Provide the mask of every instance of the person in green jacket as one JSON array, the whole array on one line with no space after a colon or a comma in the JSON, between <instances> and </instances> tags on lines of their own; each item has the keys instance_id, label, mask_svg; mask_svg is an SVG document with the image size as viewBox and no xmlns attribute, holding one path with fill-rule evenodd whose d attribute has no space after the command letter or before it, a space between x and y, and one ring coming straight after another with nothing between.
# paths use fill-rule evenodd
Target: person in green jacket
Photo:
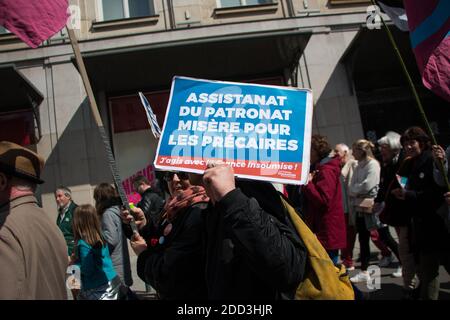
<instances>
[{"instance_id":1,"label":"person in green jacket","mask_svg":"<svg viewBox=\"0 0 450 320\"><path fill-rule=\"evenodd\" d=\"M72 227L73 212L77 206L72 199L71 191L68 187L61 186L56 189L55 194L55 198L57 203L58 209L58 215L56 223L62 232L66 241L68 251L69 258L73 253L74 241L74 237Z\"/></svg>"}]
</instances>

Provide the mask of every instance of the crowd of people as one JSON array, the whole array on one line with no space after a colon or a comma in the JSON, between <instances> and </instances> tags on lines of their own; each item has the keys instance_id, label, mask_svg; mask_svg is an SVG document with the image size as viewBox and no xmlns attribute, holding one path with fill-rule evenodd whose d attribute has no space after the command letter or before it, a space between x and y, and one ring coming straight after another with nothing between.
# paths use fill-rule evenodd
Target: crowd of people
<instances>
[{"instance_id":1,"label":"crowd of people","mask_svg":"<svg viewBox=\"0 0 450 320\"><path fill-rule=\"evenodd\" d=\"M158 298L164 300L275 299L293 299L308 270L308 253L283 204L286 198L317 237L330 259L336 266L343 265L349 270L355 269L353 253L357 234L360 246L360 271L350 279L352 283L369 282L370 240L381 252L380 267L390 266L396 256L400 266L392 275L403 278L405 299L439 299L439 265L450 271L450 194L446 188L445 175L449 176L450 149L432 145L426 133L418 127L411 127L402 134L389 132L375 143L363 139L355 141L350 148L341 142L332 149L325 136L313 135L311 142L311 168L307 184L300 186L283 186L281 194L271 183L236 179L232 168L222 163L209 164L203 175L180 172L165 172L160 193L144 175L134 178L134 188L141 196L141 201L127 210L123 207L115 187L109 183L101 183L94 190L95 207L89 204L76 205L69 187L61 186L54 191L59 213L52 222L38 205L34 194L44 163L43 159L32 151L8 142L0 142L0 269L0 298L23 299L66 299L66 270L69 265L78 267L80 278L73 277L70 287L74 299L101 300L132 299L138 298L131 290L133 272L156 291ZM128 240L137 258L137 270L131 270ZM138 232L134 234L130 226L131 219L137 224ZM391 226L397 234L398 242L391 236ZM441 162L445 171L439 170Z\"/></svg>"},{"instance_id":2,"label":"crowd of people","mask_svg":"<svg viewBox=\"0 0 450 320\"><path fill-rule=\"evenodd\" d=\"M450 157L450 146L446 152L439 145L432 146L429 136L419 127L410 127L402 135L391 131L377 141L377 148L372 142L365 140L358 140L354 142L351 149L343 143L337 144L332 151L324 136L313 136L312 140L310 181L304 186L289 189L289 196L328 252L332 260L337 262L339 249L341 261L349 270L354 270L353 250L357 234L360 246L360 272L350 279L353 283L370 282L371 278L368 271L371 256L370 241L381 251L382 257L379 263L379 267L388 267L393 261L393 255L398 259L399 267L393 274L394 277L403 277L404 299L438 299L439 291L439 268L442 264L449 273L450 243L449 213L450 196L439 162L444 163L444 172L448 176L448 164ZM391 234L389 226L394 228L398 238L398 244Z\"/></svg>"}]
</instances>

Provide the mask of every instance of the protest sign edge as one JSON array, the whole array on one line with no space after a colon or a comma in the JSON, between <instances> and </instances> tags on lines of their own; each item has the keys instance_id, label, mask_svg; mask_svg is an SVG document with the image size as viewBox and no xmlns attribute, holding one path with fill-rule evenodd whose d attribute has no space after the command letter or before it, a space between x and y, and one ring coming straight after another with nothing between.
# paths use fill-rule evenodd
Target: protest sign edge
<instances>
[{"instance_id":1,"label":"protest sign edge","mask_svg":"<svg viewBox=\"0 0 450 320\"><path fill-rule=\"evenodd\" d=\"M238 85L249 86L267 87L284 90L297 91L305 92L307 96L306 98L305 123L304 138L307 143L303 145L302 171L300 176L300 180L295 180L278 178L274 178L249 175L235 174L236 177L261 181L299 185L305 184L307 180L307 175L309 172L310 146L312 127L312 108L313 110L312 90L307 88L297 88L280 86L249 83L243 83L239 82ZM155 158L153 164L155 169L159 170L180 171L198 174L203 174L205 170L199 170L190 168L186 168L178 166L170 166L160 165L157 163L160 149L166 127L166 123L170 110L174 92L175 82L177 79L181 79L201 82L220 83L232 85L236 85L236 82L202 79L183 76L173 76L170 95L165 116L164 123L156 152ZM306 163L304 159L307 159L307 166L303 165Z\"/></svg>"},{"instance_id":2,"label":"protest sign edge","mask_svg":"<svg viewBox=\"0 0 450 320\"><path fill-rule=\"evenodd\" d=\"M306 184L308 179L308 175L310 168L310 160L311 142L312 130L313 108L313 97L312 90L308 90L307 93L306 104L305 121L303 153L302 164L302 168L300 184Z\"/></svg>"},{"instance_id":3,"label":"protest sign edge","mask_svg":"<svg viewBox=\"0 0 450 320\"><path fill-rule=\"evenodd\" d=\"M172 83L177 79L181 79L194 81L198 81L214 83L221 83L225 84L234 85L238 84L244 86L251 86L266 87L285 90L296 91L305 91L311 93L312 93L312 89L306 88L298 88L275 85L271 85L254 83L252 83L234 82L230 81L214 80L195 78L184 76L174 76L173 79Z\"/></svg>"},{"instance_id":4,"label":"protest sign edge","mask_svg":"<svg viewBox=\"0 0 450 320\"><path fill-rule=\"evenodd\" d=\"M301 180L297 180L277 178L271 178L269 177L265 178L262 176L247 175L239 174L235 174L235 177L240 178L242 178L250 180L256 180L266 182L280 183L284 184L299 185L301 184ZM169 166L159 165L154 167L159 170L176 171L191 173L198 174L203 174L206 169L202 170L177 166ZM219 159L216 160L219 161Z\"/></svg>"}]
</instances>

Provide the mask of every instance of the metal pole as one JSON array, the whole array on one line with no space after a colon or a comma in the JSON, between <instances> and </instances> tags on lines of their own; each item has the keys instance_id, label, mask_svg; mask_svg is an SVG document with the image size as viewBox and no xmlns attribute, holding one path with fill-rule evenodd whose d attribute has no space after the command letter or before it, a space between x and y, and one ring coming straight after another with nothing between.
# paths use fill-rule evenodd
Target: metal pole
<instances>
[{"instance_id":1,"label":"metal pole","mask_svg":"<svg viewBox=\"0 0 450 320\"><path fill-rule=\"evenodd\" d=\"M396 44L390 29L386 24L382 16L380 14L380 18L392 46L401 65L403 71L407 79L407 81L415 99L418 110L423 121L425 125L427 131L432 141L432 145L438 145L425 113L420 99L411 77L404 62L403 58ZM438 168L443 176L447 187L448 191L450 191L450 186L447 175L445 171L444 164L441 159L438 163ZM370 0L374 6L377 6L374 0Z\"/></svg>"},{"instance_id":2,"label":"metal pole","mask_svg":"<svg viewBox=\"0 0 450 320\"><path fill-rule=\"evenodd\" d=\"M82 80L88 97L89 105L95 120L107 155L108 161L113 178L123 206L128 210L130 210L129 204L124 190L121 181L114 157L110 145L109 140L104 127L92 89L87 73L84 63L74 31L68 25L66 26L75 57ZM134 220L130 223L133 233L138 233L138 230Z\"/></svg>"}]
</instances>

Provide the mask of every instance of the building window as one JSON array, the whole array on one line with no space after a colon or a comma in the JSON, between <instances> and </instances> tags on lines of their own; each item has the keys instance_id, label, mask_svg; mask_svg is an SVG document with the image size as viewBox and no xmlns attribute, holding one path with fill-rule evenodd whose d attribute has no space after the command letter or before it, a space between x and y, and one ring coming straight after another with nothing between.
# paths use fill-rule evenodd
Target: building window
<instances>
[{"instance_id":1,"label":"building window","mask_svg":"<svg viewBox=\"0 0 450 320\"><path fill-rule=\"evenodd\" d=\"M110 101L112 117L113 131L115 134L133 131L146 130L150 128L144 109L138 95L134 95L130 96L126 96L110 98ZM169 99L169 91L160 91L145 94L149 102L161 128L162 128L167 106Z\"/></svg>"},{"instance_id":2,"label":"building window","mask_svg":"<svg viewBox=\"0 0 450 320\"><path fill-rule=\"evenodd\" d=\"M218 3L219 7L223 8L232 7L247 6L254 5L267 4L274 3L274 0L218 0Z\"/></svg>"},{"instance_id":3,"label":"building window","mask_svg":"<svg viewBox=\"0 0 450 320\"><path fill-rule=\"evenodd\" d=\"M155 15L153 0L97 0L98 12L100 21L105 21L122 19L142 17Z\"/></svg>"},{"instance_id":4,"label":"building window","mask_svg":"<svg viewBox=\"0 0 450 320\"><path fill-rule=\"evenodd\" d=\"M37 132L35 123L35 119L32 109L23 110L12 112L0 112L0 126L2 129L0 133L0 141L10 141L23 146L31 145L36 143L39 139L39 135Z\"/></svg>"},{"instance_id":5,"label":"building window","mask_svg":"<svg viewBox=\"0 0 450 320\"><path fill-rule=\"evenodd\" d=\"M357 4L368 3L371 1L369 0L331 0L328 2L332 5L347 4Z\"/></svg>"}]
</instances>

